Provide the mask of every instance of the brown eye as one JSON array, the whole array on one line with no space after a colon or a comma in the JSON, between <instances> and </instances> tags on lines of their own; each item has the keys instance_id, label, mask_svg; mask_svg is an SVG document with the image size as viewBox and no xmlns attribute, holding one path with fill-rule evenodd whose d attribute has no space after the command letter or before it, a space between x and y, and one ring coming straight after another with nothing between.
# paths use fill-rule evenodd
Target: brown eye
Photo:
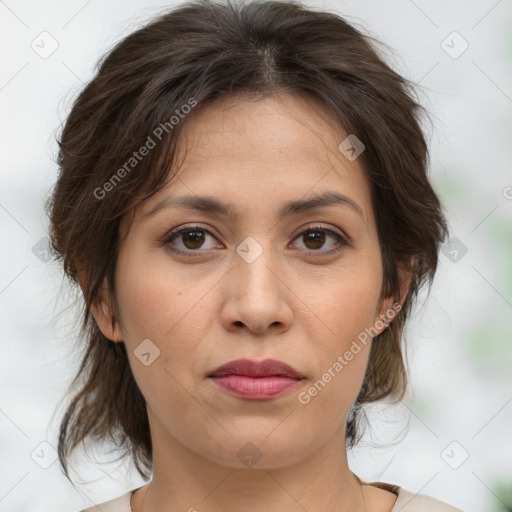
<instances>
[{"instance_id":1,"label":"brown eye","mask_svg":"<svg viewBox=\"0 0 512 512\"><path fill-rule=\"evenodd\" d=\"M213 248L216 245L212 242L216 239L209 231L199 226L189 226L170 232L165 238L161 240L162 244L172 251L192 255L196 253L204 252L209 249ZM208 246L208 239L211 239L210 246Z\"/></svg>"},{"instance_id":2,"label":"brown eye","mask_svg":"<svg viewBox=\"0 0 512 512\"><path fill-rule=\"evenodd\" d=\"M181 233L182 240L187 249L199 249L204 242L205 238L204 233L200 230L196 230L190 231L188 230Z\"/></svg>"},{"instance_id":3,"label":"brown eye","mask_svg":"<svg viewBox=\"0 0 512 512\"><path fill-rule=\"evenodd\" d=\"M305 247L299 247L313 252L317 252L323 254L328 254L338 252L350 244L339 234L329 229L321 227L309 227L308 229L299 234L296 240L301 240L304 246ZM326 244L331 245L327 249L321 250ZM330 242L329 240L334 240Z\"/></svg>"},{"instance_id":4,"label":"brown eye","mask_svg":"<svg viewBox=\"0 0 512 512\"><path fill-rule=\"evenodd\" d=\"M307 247L311 249L320 249L325 243L326 236L324 232L316 231L309 231L303 234L303 239Z\"/></svg>"},{"instance_id":5,"label":"brown eye","mask_svg":"<svg viewBox=\"0 0 512 512\"><path fill-rule=\"evenodd\" d=\"M195 256L215 247L214 241L215 237L206 229L199 226L189 226L171 232L160 242L171 251L189 256ZM303 247L297 247L311 253L318 253L318 255L328 255L337 252L350 245L348 241L342 236L332 230L322 227L310 227L298 235L295 240L302 242ZM212 240L208 247L208 238Z\"/></svg>"}]
</instances>

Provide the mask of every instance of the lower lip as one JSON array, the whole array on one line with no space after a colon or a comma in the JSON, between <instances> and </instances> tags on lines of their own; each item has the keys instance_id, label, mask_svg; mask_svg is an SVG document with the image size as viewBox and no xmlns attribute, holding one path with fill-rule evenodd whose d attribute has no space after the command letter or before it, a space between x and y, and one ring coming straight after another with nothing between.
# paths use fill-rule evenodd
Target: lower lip
<instances>
[{"instance_id":1,"label":"lower lip","mask_svg":"<svg viewBox=\"0 0 512 512\"><path fill-rule=\"evenodd\" d=\"M212 377L211 379L221 390L238 397L254 400L264 400L272 398L282 394L298 384L300 380L290 378L281 376L257 377L252 377L237 375L228 375L221 377Z\"/></svg>"}]
</instances>

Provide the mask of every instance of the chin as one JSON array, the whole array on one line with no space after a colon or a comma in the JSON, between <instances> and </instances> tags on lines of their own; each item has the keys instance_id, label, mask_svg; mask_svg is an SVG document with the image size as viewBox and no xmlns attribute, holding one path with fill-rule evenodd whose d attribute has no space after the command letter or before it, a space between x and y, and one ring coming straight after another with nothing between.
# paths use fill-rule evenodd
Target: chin
<instances>
[{"instance_id":1,"label":"chin","mask_svg":"<svg viewBox=\"0 0 512 512\"><path fill-rule=\"evenodd\" d=\"M198 453L218 464L228 467L254 469L268 469L284 467L294 464L307 457L308 452L314 453L318 448L312 441L311 446L307 447L307 439L299 436L297 432L292 433L279 426L280 421L271 420L259 423L261 428L251 428L250 426L233 428L232 424L222 423L223 427L233 436L224 435L222 440L204 439L204 444L195 448ZM297 437L305 444L303 451L297 443ZM222 427L215 430L221 435Z\"/></svg>"}]
</instances>

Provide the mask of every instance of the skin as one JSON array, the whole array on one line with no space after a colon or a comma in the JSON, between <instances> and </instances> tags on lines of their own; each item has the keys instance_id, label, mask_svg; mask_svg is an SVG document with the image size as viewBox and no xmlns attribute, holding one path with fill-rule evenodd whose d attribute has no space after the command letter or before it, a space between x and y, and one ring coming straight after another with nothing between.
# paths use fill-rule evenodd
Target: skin
<instances>
[{"instance_id":1,"label":"skin","mask_svg":"<svg viewBox=\"0 0 512 512\"><path fill-rule=\"evenodd\" d=\"M383 274L378 239L368 180L358 160L350 161L337 149L346 136L320 103L296 94L287 93L265 98L229 97L191 115L183 129L183 163L175 180L136 209L131 227L125 220L120 227L125 238L120 247L116 273L115 311L108 306L113 296L102 295L92 311L102 331L113 342L125 341L135 379L146 399L153 446L153 481L136 492L131 503L134 511L178 510L267 512L390 511L397 496L377 487L360 485L348 467L345 444L345 419L360 390L369 356L371 340L306 406L298 401L298 394L310 388L365 329L372 327L394 302L393 297L380 297ZM223 363L243 357L255 359L275 358L291 365L306 376L299 386L269 401L249 401L221 392L206 375ZM148 219L143 216L170 193L213 197L233 204L236 219L178 207L162 209ZM344 205L325 206L283 218L276 217L279 207L287 201L307 198L329 190L348 196L361 207L361 215ZM171 229L199 224L204 242L180 235L166 246L159 242ZM236 247L250 235L264 251L250 264L238 255ZM312 225L350 237L350 244L332 254L328 252L340 244L332 235L313 229L321 241L311 241L302 233ZM148 367L133 354L144 339L150 339L161 353ZM236 453L248 443L254 444L261 457L253 467L246 466ZM188 253L191 257L171 252L170 246ZM112 329L111 317L114 313L118 321ZM409 282L404 276L403 298Z\"/></svg>"}]
</instances>

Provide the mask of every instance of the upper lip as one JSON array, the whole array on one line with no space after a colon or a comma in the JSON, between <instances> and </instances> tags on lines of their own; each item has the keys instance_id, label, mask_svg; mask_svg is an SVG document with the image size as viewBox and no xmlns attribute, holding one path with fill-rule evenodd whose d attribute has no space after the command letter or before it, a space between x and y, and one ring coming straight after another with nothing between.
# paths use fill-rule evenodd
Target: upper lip
<instances>
[{"instance_id":1,"label":"upper lip","mask_svg":"<svg viewBox=\"0 0 512 512\"><path fill-rule=\"evenodd\" d=\"M253 377L282 376L299 380L305 378L301 373L287 364L281 361L273 359L267 359L258 361L247 359L238 359L229 362L219 367L208 375L208 377L220 377L228 375L239 375Z\"/></svg>"}]
</instances>

